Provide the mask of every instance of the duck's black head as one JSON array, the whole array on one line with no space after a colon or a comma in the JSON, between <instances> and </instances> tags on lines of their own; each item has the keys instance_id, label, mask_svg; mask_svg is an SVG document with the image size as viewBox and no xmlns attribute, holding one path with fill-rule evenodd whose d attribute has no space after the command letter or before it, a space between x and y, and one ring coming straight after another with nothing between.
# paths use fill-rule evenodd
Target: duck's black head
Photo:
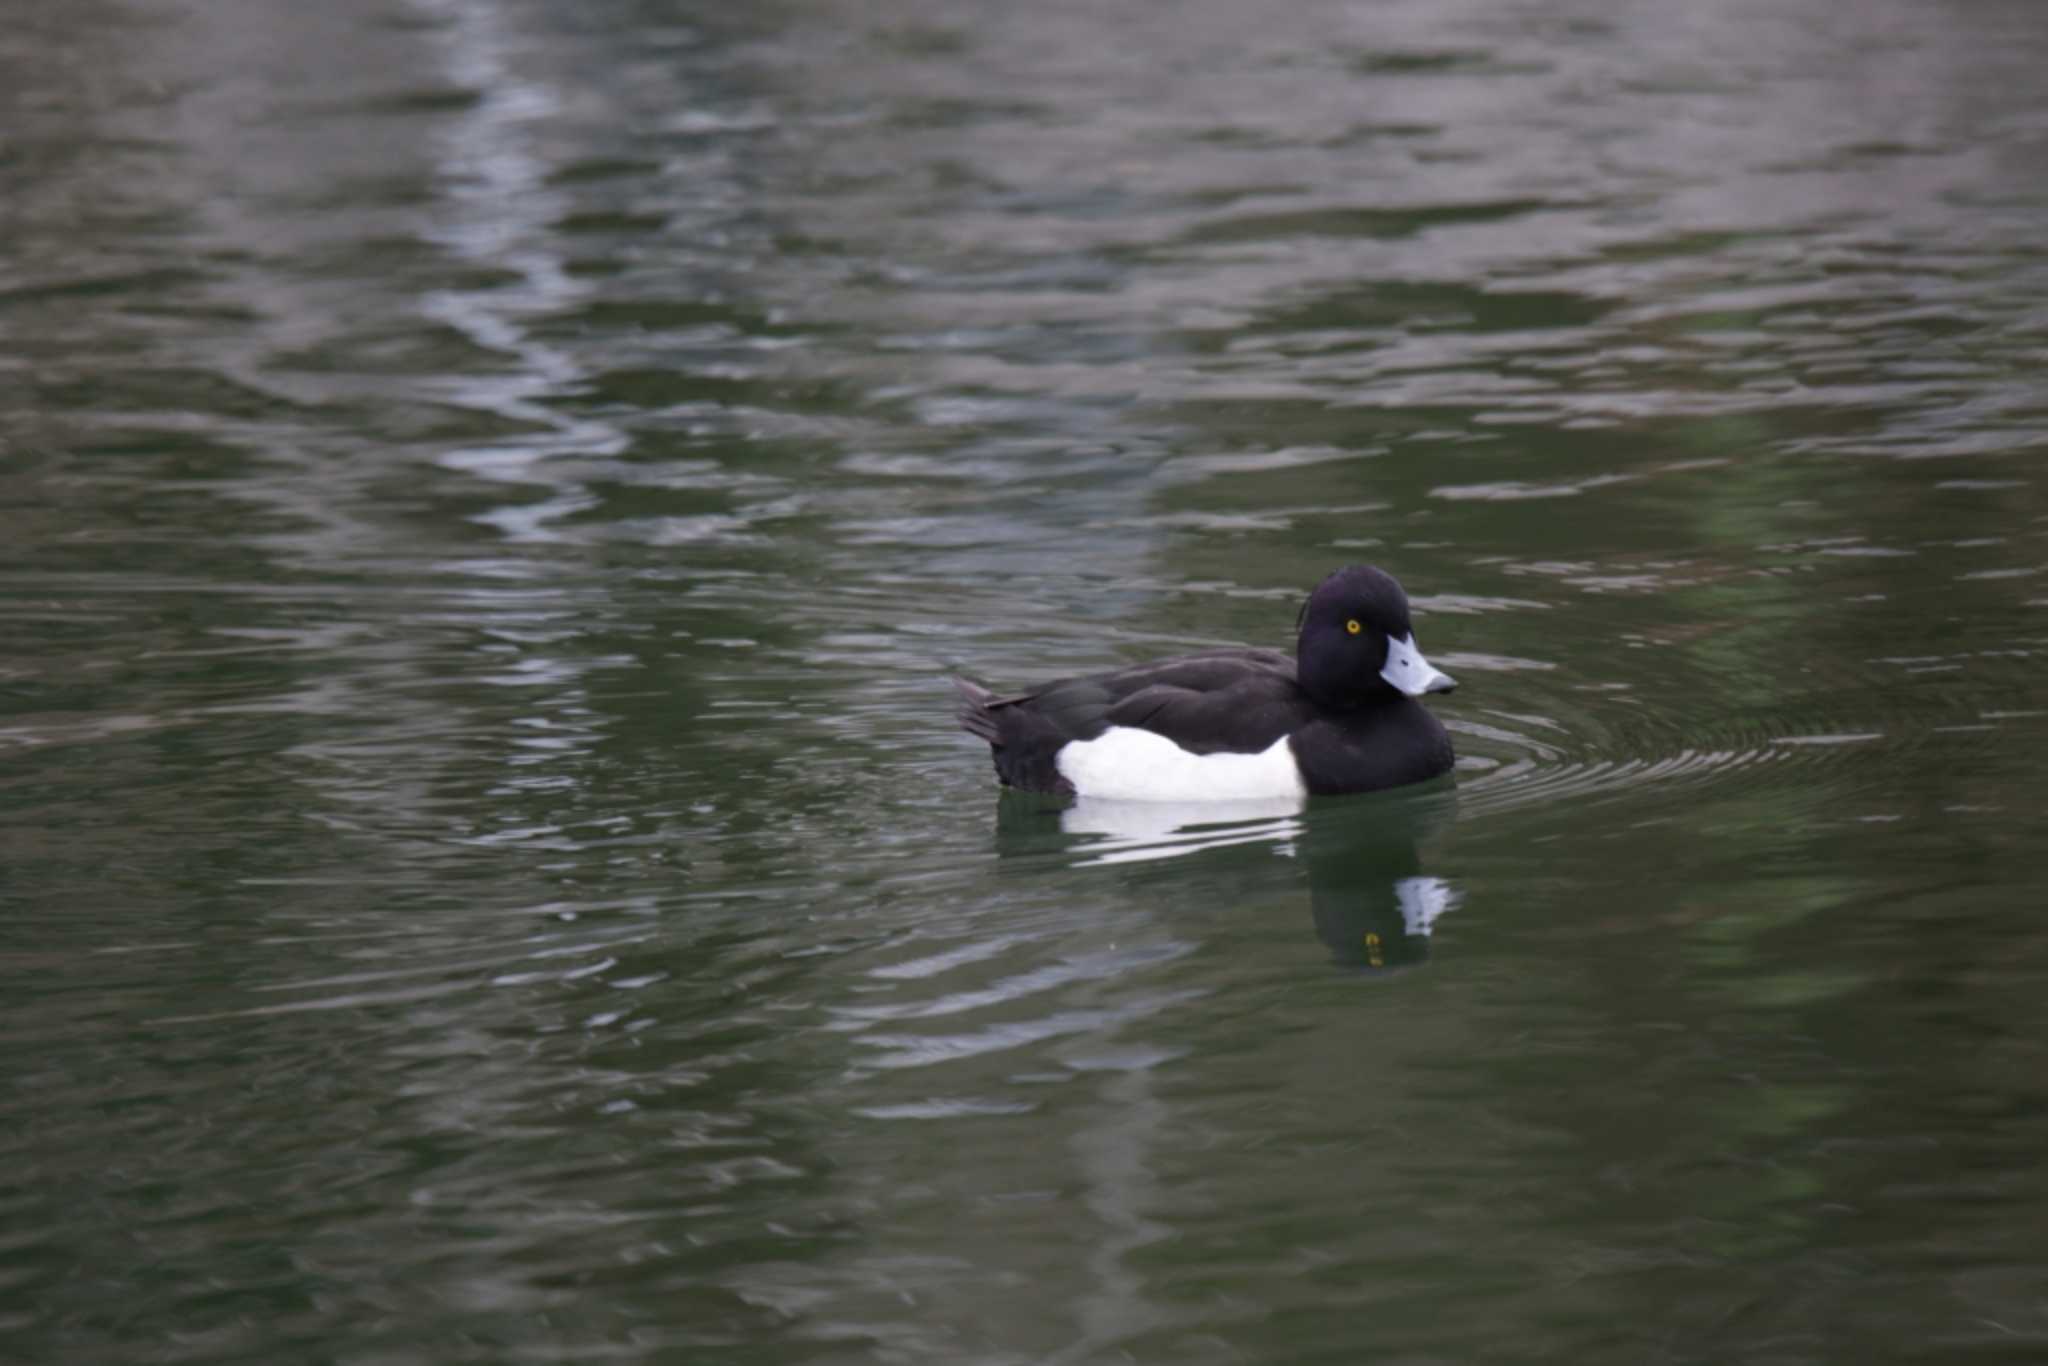
<instances>
[{"instance_id":1,"label":"duck's black head","mask_svg":"<svg viewBox=\"0 0 2048 1366\"><path fill-rule=\"evenodd\" d=\"M1312 591L1298 618L1297 673L1301 685L1317 702L1334 707L1350 707L1373 701L1452 690L1456 682L1429 664L1415 646L1407 597L1398 582L1378 568L1352 564L1329 575Z\"/></svg>"}]
</instances>

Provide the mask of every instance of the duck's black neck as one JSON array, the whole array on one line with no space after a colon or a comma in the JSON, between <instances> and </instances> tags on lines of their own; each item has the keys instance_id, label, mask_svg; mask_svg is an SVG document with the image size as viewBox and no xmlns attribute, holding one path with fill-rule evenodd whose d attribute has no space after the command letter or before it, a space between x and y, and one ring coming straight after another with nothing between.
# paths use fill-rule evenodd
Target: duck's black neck
<instances>
[{"instance_id":1,"label":"duck's black neck","mask_svg":"<svg viewBox=\"0 0 2048 1366\"><path fill-rule=\"evenodd\" d=\"M1389 707L1409 699L1376 676L1365 689L1358 688L1355 677L1330 677L1335 671L1314 672L1307 659L1297 659L1297 678L1302 689L1317 706L1330 711L1350 714Z\"/></svg>"}]
</instances>

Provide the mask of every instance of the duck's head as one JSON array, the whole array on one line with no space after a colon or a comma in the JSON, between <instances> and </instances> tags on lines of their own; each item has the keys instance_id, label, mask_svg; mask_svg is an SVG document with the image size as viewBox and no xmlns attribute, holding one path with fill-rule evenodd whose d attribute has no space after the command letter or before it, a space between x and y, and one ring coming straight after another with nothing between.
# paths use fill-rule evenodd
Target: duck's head
<instances>
[{"instance_id":1,"label":"duck's head","mask_svg":"<svg viewBox=\"0 0 2048 1366\"><path fill-rule=\"evenodd\" d=\"M1297 673L1301 685L1315 700L1329 706L1353 706L1402 694L1412 697L1453 690L1456 681L1430 665L1415 645L1407 597L1396 579L1373 566L1351 565L1333 572L1312 591L1298 618Z\"/></svg>"}]
</instances>

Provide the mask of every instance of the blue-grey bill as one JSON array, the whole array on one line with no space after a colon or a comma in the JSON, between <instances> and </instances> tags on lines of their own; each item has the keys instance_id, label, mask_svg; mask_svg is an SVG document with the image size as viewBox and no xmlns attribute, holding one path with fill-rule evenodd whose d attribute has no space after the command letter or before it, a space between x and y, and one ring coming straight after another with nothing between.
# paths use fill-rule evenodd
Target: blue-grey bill
<instances>
[{"instance_id":1,"label":"blue-grey bill","mask_svg":"<svg viewBox=\"0 0 2048 1366\"><path fill-rule=\"evenodd\" d=\"M1381 677L1395 688L1411 696L1452 691L1456 686L1455 680L1430 664L1416 647L1412 635L1390 639L1386 663L1381 672Z\"/></svg>"}]
</instances>

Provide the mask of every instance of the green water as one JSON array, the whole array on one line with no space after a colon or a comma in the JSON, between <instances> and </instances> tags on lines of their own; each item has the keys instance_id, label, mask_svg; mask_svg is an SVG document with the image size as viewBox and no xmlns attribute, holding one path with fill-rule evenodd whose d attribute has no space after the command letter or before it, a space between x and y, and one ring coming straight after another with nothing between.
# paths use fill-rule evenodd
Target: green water
<instances>
[{"instance_id":1,"label":"green water","mask_svg":"<svg viewBox=\"0 0 2048 1366\"><path fill-rule=\"evenodd\" d=\"M1516 3L575 5L564 0L29 0L0 38L0 1359L33 1363L863 1362L2012 1363L2048 1360L2048 843L2042 815L2048 568L2048 12L2020 3L1789 8ZM983 749L951 727L948 671L1006 686L1222 641L1284 644L1305 589L1347 560L1379 562L1408 585L1461 762L1427 790L1277 811L1153 811L999 798Z\"/></svg>"}]
</instances>

